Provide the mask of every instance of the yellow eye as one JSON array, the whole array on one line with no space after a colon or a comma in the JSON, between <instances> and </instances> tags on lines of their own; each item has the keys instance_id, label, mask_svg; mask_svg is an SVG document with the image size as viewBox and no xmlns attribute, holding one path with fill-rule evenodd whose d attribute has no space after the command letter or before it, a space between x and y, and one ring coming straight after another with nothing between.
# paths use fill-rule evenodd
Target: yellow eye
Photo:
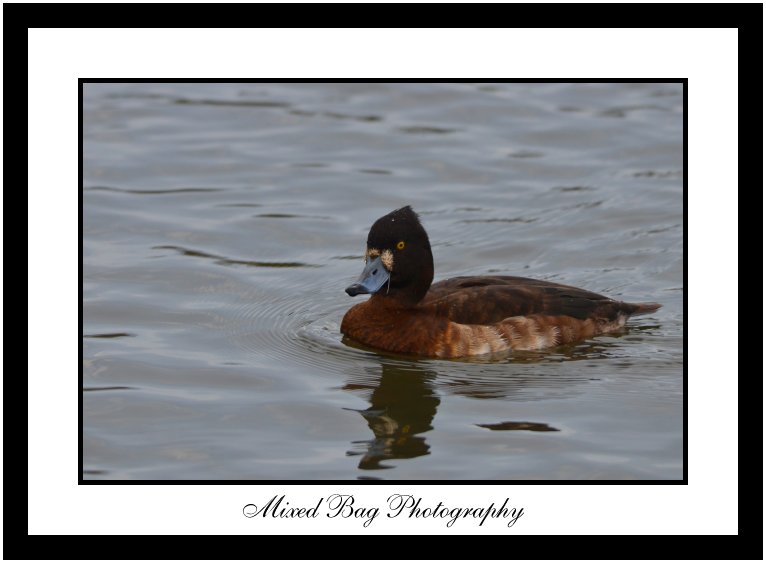
<instances>
[{"instance_id":1,"label":"yellow eye","mask_svg":"<svg viewBox=\"0 0 766 563\"><path fill-rule=\"evenodd\" d=\"M405 242L403 241L399 241L396 246L397 249L399 250L403 250L405 247Z\"/></svg>"}]
</instances>

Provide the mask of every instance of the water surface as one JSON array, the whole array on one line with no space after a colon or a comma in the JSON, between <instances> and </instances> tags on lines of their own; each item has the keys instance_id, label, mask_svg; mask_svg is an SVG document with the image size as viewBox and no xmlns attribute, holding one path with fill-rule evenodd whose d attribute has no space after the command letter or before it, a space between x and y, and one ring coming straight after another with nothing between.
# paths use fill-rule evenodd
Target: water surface
<instances>
[{"instance_id":1,"label":"water surface","mask_svg":"<svg viewBox=\"0 0 766 563\"><path fill-rule=\"evenodd\" d=\"M84 479L682 479L683 472L683 205L682 86L678 84L88 84L84 85L83 314ZM658 301L664 306L658 312L631 320L626 331L547 352L455 361L395 358L344 343L338 329L345 310L366 297L349 298L342 290L360 274L367 231L376 218L407 203L418 211L432 242L438 280L465 274L521 275L567 283L629 301Z\"/></svg>"}]
</instances>

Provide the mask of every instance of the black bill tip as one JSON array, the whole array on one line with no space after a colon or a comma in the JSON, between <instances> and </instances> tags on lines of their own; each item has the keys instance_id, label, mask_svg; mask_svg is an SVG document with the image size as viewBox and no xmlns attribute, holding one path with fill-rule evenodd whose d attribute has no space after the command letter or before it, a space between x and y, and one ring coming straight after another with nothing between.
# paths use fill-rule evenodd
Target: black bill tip
<instances>
[{"instance_id":1,"label":"black bill tip","mask_svg":"<svg viewBox=\"0 0 766 563\"><path fill-rule=\"evenodd\" d=\"M355 283L345 289L345 292L350 296L355 296L361 294L369 293L361 284Z\"/></svg>"}]
</instances>

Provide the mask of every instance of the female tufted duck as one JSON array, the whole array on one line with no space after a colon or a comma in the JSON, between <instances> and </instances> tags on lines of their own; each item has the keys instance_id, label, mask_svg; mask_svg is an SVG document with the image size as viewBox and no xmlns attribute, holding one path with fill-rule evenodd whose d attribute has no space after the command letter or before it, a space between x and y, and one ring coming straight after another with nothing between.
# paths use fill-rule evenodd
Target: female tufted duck
<instances>
[{"instance_id":1,"label":"female tufted duck","mask_svg":"<svg viewBox=\"0 0 766 563\"><path fill-rule=\"evenodd\" d=\"M342 319L341 332L355 341L385 351L431 357L452 358L513 350L537 350L586 339L592 336L616 330L624 325L629 316L654 312L661 306L656 303L627 303L614 300L582 289L550 282L511 276L473 276L457 277L433 284L434 266L429 239L415 212L407 205L378 219L369 232L365 257L366 265L358 281L345 289L349 295L372 294L370 299L351 308Z\"/></svg>"}]
</instances>

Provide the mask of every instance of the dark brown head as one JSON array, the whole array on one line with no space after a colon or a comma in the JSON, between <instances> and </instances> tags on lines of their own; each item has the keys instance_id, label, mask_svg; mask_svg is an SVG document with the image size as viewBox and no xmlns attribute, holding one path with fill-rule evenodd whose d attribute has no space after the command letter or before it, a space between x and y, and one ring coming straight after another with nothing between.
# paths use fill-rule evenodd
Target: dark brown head
<instances>
[{"instance_id":1,"label":"dark brown head","mask_svg":"<svg viewBox=\"0 0 766 563\"><path fill-rule=\"evenodd\" d=\"M409 205L381 217L373 225L368 236L365 257L366 265L358 281L345 290L351 297L363 293L386 295L405 304L415 304L425 296L433 280L434 270L432 253L428 237L419 220L418 216Z\"/></svg>"}]
</instances>

